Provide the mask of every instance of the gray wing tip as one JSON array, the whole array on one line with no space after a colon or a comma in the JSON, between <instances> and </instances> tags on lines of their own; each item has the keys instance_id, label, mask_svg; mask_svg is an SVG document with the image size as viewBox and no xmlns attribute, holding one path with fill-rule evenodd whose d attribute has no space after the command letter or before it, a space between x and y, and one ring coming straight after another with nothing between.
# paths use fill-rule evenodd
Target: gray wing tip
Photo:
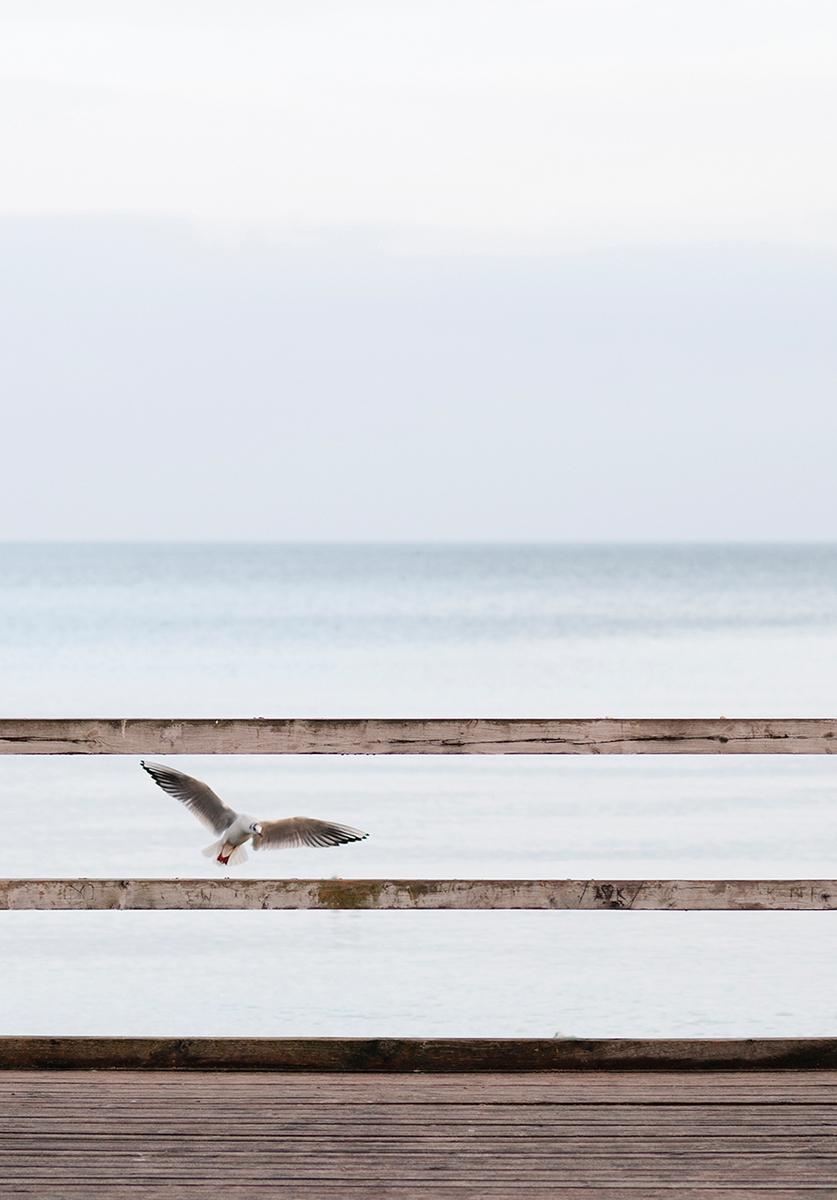
<instances>
[{"instance_id":1,"label":"gray wing tip","mask_svg":"<svg viewBox=\"0 0 837 1200\"><path fill-rule=\"evenodd\" d=\"M158 786L171 794L180 796L179 785L180 781L185 779L179 771L161 764L141 760L139 764Z\"/></svg>"},{"instance_id":2,"label":"gray wing tip","mask_svg":"<svg viewBox=\"0 0 837 1200\"><path fill-rule=\"evenodd\" d=\"M343 828L339 830L344 842L337 844L347 844L365 839L369 837L369 833L364 831L357 830L349 828Z\"/></svg>"}]
</instances>

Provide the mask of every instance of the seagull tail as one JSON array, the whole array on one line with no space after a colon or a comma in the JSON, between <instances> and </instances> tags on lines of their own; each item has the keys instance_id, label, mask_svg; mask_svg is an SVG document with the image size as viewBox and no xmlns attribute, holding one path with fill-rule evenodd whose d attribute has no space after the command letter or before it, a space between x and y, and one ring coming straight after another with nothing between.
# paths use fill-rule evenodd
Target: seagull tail
<instances>
[{"instance_id":1,"label":"seagull tail","mask_svg":"<svg viewBox=\"0 0 837 1200\"><path fill-rule=\"evenodd\" d=\"M248 855L244 844L234 847L230 846L223 837L203 849L202 853L205 857L218 859L222 854L225 858L225 865L238 865L248 860Z\"/></svg>"}]
</instances>

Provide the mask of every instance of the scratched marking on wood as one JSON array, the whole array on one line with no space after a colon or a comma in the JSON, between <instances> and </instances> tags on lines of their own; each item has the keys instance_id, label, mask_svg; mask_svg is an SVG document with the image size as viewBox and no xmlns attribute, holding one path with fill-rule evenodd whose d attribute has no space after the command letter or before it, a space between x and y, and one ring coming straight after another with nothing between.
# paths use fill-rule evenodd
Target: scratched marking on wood
<instances>
[{"instance_id":1,"label":"scratched marking on wood","mask_svg":"<svg viewBox=\"0 0 837 1200\"><path fill-rule=\"evenodd\" d=\"M228 754L483 754L830 754L837 751L837 719L410 719L307 720L303 719L4 719L0 720L0 754L123 754L127 755Z\"/></svg>"},{"instance_id":2,"label":"scratched marking on wood","mask_svg":"<svg viewBox=\"0 0 837 1200\"><path fill-rule=\"evenodd\" d=\"M638 881L530 880L228 879L0 879L0 909L154 910L191 909L378 909L422 910L439 909L506 909L647 911L652 910L781 910L812 911L837 909L837 880L650 880Z\"/></svg>"}]
</instances>

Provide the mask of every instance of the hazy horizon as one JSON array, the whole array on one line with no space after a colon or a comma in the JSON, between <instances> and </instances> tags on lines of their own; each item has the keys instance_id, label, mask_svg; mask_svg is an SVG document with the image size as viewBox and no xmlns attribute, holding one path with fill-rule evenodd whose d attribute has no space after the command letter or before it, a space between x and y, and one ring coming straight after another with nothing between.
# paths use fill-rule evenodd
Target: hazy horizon
<instances>
[{"instance_id":1,"label":"hazy horizon","mask_svg":"<svg viewBox=\"0 0 837 1200\"><path fill-rule=\"evenodd\" d=\"M103 538L0 538L0 546L146 546L163 545L245 547L349 547L362 548L366 546L377 548L421 547L548 548L656 548L678 549L723 547L728 549L754 547L763 549L803 547L837 547L837 538L803 539L628 539L496 540L480 538L462 539L291 539L231 539L154 537L127 539Z\"/></svg>"}]
</instances>

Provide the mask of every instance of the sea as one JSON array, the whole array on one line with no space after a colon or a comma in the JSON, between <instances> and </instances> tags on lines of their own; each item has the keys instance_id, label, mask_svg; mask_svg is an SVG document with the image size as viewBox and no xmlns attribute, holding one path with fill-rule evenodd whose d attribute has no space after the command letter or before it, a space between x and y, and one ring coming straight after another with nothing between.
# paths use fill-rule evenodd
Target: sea
<instances>
[{"instance_id":1,"label":"sea","mask_svg":"<svg viewBox=\"0 0 837 1200\"><path fill-rule=\"evenodd\" d=\"M341 717L837 716L837 545L505 545L21 544L0 544L0 716ZM0 913L0 1034L644 1037L837 1036L837 913L453 912L12 912ZM167 760L210 783L230 805L264 819L302 813L368 829L368 841L339 848L262 853L235 871L243 877L837 878L837 757L289 757L206 756ZM200 855L209 834L140 769L137 756L0 757L0 875L10 877L196 877L223 870Z\"/></svg>"}]
</instances>

